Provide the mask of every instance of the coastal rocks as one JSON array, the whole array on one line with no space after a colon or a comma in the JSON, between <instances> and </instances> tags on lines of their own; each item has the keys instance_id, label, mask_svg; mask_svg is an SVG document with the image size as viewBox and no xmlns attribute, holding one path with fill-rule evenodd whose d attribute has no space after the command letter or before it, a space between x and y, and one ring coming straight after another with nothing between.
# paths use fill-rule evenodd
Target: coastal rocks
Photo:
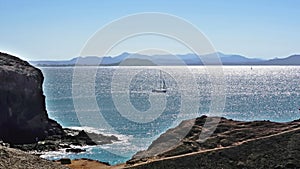
<instances>
[{"instance_id":1,"label":"coastal rocks","mask_svg":"<svg viewBox=\"0 0 300 169\"><path fill-rule=\"evenodd\" d=\"M35 151L40 152L53 151L57 151L60 149L66 149L67 152L72 152L76 153L83 152L86 150L80 148L76 149L71 148L74 146L98 145L107 144L111 143L115 141L119 141L118 137L112 136L105 136L101 134L89 133L86 132L82 130L63 129L64 134L60 135L55 135L45 138L45 140L30 144L15 144L10 146L24 151ZM97 138L97 139L92 139L92 137ZM101 141L96 140L98 139Z\"/></svg>"},{"instance_id":2,"label":"coastal rocks","mask_svg":"<svg viewBox=\"0 0 300 169\"><path fill-rule=\"evenodd\" d=\"M67 167L57 164L57 163L46 160L19 150L9 148L1 146L0 147L0 168L3 169L41 169L39 168L48 169L68 169Z\"/></svg>"},{"instance_id":3,"label":"coastal rocks","mask_svg":"<svg viewBox=\"0 0 300 169\"><path fill-rule=\"evenodd\" d=\"M69 148L65 150L67 151L65 152L79 153L87 151L86 150L78 148Z\"/></svg>"},{"instance_id":4,"label":"coastal rocks","mask_svg":"<svg viewBox=\"0 0 300 169\"><path fill-rule=\"evenodd\" d=\"M0 52L0 134L0 138L5 144L9 143L11 147L17 148L26 151L55 151L62 148L71 148L71 145L82 146L86 145L109 144L114 141L118 141L118 138L114 136L105 136L101 134L87 133L85 131L81 131L69 129L64 129L55 121L49 118L45 106L45 97L42 90L43 76L40 70L30 65L29 63L11 55Z\"/></svg>"},{"instance_id":5,"label":"coastal rocks","mask_svg":"<svg viewBox=\"0 0 300 169\"><path fill-rule=\"evenodd\" d=\"M0 53L0 117L0 140L13 144L33 143L44 139L49 136L63 134L62 128L58 123L53 120L49 119L45 109L45 97L42 90L43 76L40 70L32 66L28 63L16 57L4 53Z\"/></svg>"}]
</instances>

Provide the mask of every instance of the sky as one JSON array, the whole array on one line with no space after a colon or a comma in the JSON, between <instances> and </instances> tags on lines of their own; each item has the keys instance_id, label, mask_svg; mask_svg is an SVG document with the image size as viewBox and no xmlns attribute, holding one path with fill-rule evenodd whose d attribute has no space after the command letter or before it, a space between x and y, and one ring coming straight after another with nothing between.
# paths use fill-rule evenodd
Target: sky
<instances>
[{"instance_id":1,"label":"sky","mask_svg":"<svg viewBox=\"0 0 300 169\"><path fill-rule=\"evenodd\" d=\"M177 16L184 19L194 25L206 36L217 51L229 54L240 54L252 58L266 58L284 57L294 54L300 53L300 47L299 43L300 35L300 1L296 0L223 0L203 1L199 0L191 1L161 1L157 0L147 1L134 0L122 1L112 0L108 1L90 0L18 0L0 0L0 51L16 55L27 60L66 60L78 56L83 47L91 36L100 29L111 22L119 18L137 13L150 12L160 12ZM158 45L169 44L168 46L178 53L186 53L186 50L170 40L159 40L154 37L146 37L138 39L130 39L125 43L116 48L110 55L116 55L123 52L134 52L147 45L137 47L141 41ZM157 40L164 43L156 43Z\"/></svg>"}]
</instances>

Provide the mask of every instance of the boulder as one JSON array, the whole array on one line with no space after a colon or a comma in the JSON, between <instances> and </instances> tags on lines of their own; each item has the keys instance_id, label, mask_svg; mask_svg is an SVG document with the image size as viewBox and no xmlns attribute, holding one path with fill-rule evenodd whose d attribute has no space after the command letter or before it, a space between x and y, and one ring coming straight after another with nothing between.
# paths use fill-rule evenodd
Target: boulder
<instances>
[{"instance_id":1,"label":"boulder","mask_svg":"<svg viewBox=\"0 0 300 169\"><path fill-rule=\"evenodd\" d=\"M77 153L86 152L86 150L78 148L70 148L66 149L66 153L67 152Z\"/></svg>"},{"instance_id":2,"label":"boulder","mask_svg":"<svg viewBox=\"0 0 300 169\"><path fill-rule=\"evenodd\" d=\"M71 164L71 160L68 158L63 158L59 160L61 164L65 164L63 165L67 164Z\"/></svg>"}]
</instances>

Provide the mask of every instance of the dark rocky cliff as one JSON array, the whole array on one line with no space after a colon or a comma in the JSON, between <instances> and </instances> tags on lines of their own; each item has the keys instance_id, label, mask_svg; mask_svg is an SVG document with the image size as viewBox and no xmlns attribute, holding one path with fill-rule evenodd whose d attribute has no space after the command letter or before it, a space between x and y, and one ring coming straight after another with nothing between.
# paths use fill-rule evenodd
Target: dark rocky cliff
<instances>
[{"instance_id":1,"label":"dark rocky cliff","mask_svg":"<svg viewBox=\"0 0 300 169\"><path fill-rule=\"evenodd\" d=\"M58 123L53 120L49 119L45 107L45 97L42 90L43 76L40 70L32 66L28 63L16 57L0 52L0 128L0 140L7 142L16 144L31 143L35 142L37 137L40 141L41 140L50 135L58 135L63 133L62 127Z\"/></svg>"}]
</instances>

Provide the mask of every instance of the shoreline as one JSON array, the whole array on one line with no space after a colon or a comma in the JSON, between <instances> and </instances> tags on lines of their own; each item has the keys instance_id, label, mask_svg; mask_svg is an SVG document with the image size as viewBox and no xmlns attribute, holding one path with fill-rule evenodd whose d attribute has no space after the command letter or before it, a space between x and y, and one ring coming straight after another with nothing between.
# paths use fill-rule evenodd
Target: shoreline
<instances>
[{"instance_id":1,"label":"shoreline","mask_svg":"<svg viewBox=\"0 0 300 169\"><path fill-rule=\"evenodd\" d=\"M268 147L278 143L277 149L281 149L282 152L287 151L291 154L290 159L296 159L293 154L300 153L300 143L292 142L292 140L297 141L300 136L300 119L289 122L281 123L266 121L238 121L230 119L222 118L222 119L214 133L202 146L202 148L192 152L181 151L181 154L175 146L173 150L163 151L154 156L142 156L141 155L148 151L151 151L151 147L162 149L161 145L155 143L162 137L167 136L176 136L173 131L180 130L178 126L167 131L156 140L154 140L152 145L146 150L139 152L126 162L114 165L111 165L106 162L84 158L70 160L71 163L62 165L60 160L46 160L73 169L92 169L96 168L103 169L113 169L130 168L134 169L143 168L158 168L167 164L171 166L178 163L177 161L183 159L185 161L184 165L193 165L187 163L188 159L192 159L200 157L207 160L205 162L202 160L204 166L210 165L210 160L217 160L236 154L243 153L239 156L239 160L231 160L230 165L223 161L225 168L232 165L236 166L241 165L248 166L245 161L240 162L243 158L247 159L249 154L267 154L272 155L267 151L276 151L276 149L270 149ZM201 116L196 119L191 131L192 135L190 133L183 139L185 143L193 144L193 135L198 134L196 127L203 125L203 121L214 117ZM218 137L226 138L233 141L231 143L219 142L223 145L212 147L211 146L216 144L215 142ZM296 166L299 165L290 160L286 164L285 160L279 160L282 162L277 164L278 166L284 166L288 165ZM288 142L295 146L288 149L282 144ZM284 159L285 157L277 153L275 155L279 156ZM229 152L225 157L222 152ZM244 148L248 150L245 152L253 152L251 153L245 153ZM189 147L185 147L185 149L190 151ZM181 143L178 147L182 147ZM256 147L260 147L260 149L254 148ZM254 162L257 159L253 159Z\"/></svg>"},{"instance_id":2,"label":"shoreline","mask_svg":"<svg viewBox=\"0 0 300 169\"><path fill-rule=\"evenodd\" d=\"M225 168L232 165L234 166L243 165L247 167L247 162L240 160L244 158L247 159L250 154L256 154L272 155L267 151L276 151L276 149L269 149L269 147L275 144L282 152L287 151L291 154L295 154L295 152L293 151L300 152L300 144L290 141L293 140L297 141L295 137L300 138L300 119L284 123L279 123L268 121L252 121L250 122L238 121L222 118L223 122L218 127L220 128L215 131L219 136L216 137L227 135L230 139L236 131L244 131L239 134L244 133L245 138L241 137L231 144L227 145L219 146L212 148L203 149L192 152L184 152L180 154L168 155L162 151L160 155L143 158L138 160L134 160L135 156L133 156L133 159L121 164L113 165L104 164L96 160L84 159L79 159L71 160L72 164L66 165L72 169L78 169L79 166L82 169L87 169L92 166L96 168L105 169L134 168L158 168L164 166L163 168L168 168L166 164L170 163L170 166L176 167L177 161L182 159L186 162L181 162L188 166L196 166L187 163L189 158L193 159L199 157L207 159L206 163L202 160L203 165L207 167L212 159L218 162L218 158L226 158L228 157L223 157L222 152L230 152L227 156L233 156L240 153L239 160L232 160L228 163L223 161ZM277 153L275 155L281 157L277 159L282 162L275 165L284 166L290 165L297 166L298 164L290 160L288 164L285 160L279 160L285 158L285 157ZM231 125L235 127L231 132L225 131L217 131L225 125ZM287 141L291 144L296 146L288 149L284 145ZM251 127L244 130L242 129L245 125ZM247 130L253 128L253 134ZM160 149L159 145L151 145L150 147L156 146ZM291 155L290 159L298 159L292 156ZM214 144L213 142L208 140L209 144ZM169 129L167 132L161 135L164 135L170 131ZM203 119L203 116L196 119ZM260 149L255 148L260 146ZM254 161L258 159L251 159ZM254 165L253 163L248 165ZM252 135L252 137L248 137ZM152 142L158 141L156 140ZM147 151L152 149L148 149Z\"/></svg>"},{"instance_id":3,"label":"shoreline","mask_svg":"<svg viewBox=\"0 0 300 169\"><path fill-rule=\"evenodd\" d=\"M118 137L111 135L112 136L107 136L100 134L93 133L87 132L83 130L78 130L67 128L63 128L63 132L65 132L61 135L55 135L48 137L47 136L44 140L29 144L10 144L10 146L8 147L19 149L27 152L31 152L39 154L40 153L55 151L59 151L60 149L64 149L67 151L65 152L70 152L77 153L84 152L85 150L79 147L90 146L94 146L98 145L111 144L115 141L120 141ZM74 148L74 147L78 147L79 148ZM5 143L3 144L7 144L9 143Z\"/></svg>"}]
</instances>

